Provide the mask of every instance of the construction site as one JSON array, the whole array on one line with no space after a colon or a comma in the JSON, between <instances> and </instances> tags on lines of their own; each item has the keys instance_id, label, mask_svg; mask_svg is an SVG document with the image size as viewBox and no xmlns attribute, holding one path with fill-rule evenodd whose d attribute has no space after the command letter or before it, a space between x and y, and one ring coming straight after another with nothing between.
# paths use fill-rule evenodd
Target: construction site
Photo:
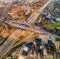
<instances>
[{"instance_id":1,"label":"construction site","mask_svg":"<svg viewBox=\"0 0 60 59\"><path fill-rule=\"evenodd\" d=\"M60 59L60 2L57 0L42 0L44 1L40 0L1 0L0 3L0 59Z\"/></svg>"}]
</instances>

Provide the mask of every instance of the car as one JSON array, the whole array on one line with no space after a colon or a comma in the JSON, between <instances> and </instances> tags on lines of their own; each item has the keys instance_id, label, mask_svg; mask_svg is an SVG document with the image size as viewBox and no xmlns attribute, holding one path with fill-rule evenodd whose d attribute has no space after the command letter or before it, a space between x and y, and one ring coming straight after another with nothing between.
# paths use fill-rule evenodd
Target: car
<instances>
[{"instance_id":1,"label":"car","mask_svg":"<svg viewBox=\"0 0 60 59\"><path fill-rule=\"evenodd\" d=\"M4 20L4 22L7 18L7 16L4 16L2 20Z\"/></svg>"},{"instance_id":2,"label":"car","mask_svg":"<svg viewBox=\"0 0 60 59\"><path fill-rule=\"evenodd\" d=\"M53 44L52 40L48 40L48 43L50 47L51 51L56 51L56 47L54 43Z\"/></svg>"},{"instance_id":3,"label":"car","mask_svg":"<svg viewBox=\"0 0 60 59\"><path fill-rule=\"evenodd\" d=\"M42 15L42 17L46 17L47 16L47 12L43 12Z\"/></svg>"},{"instance_id":4,"label":"car","mask_svg":"<svg viewBox=\"0 0 60 59\"><path fill-rule=\"evenodd\" d=\"M35 42L37 46L41 46L42 44L42 39L40 38L35 38Z\"/></svg>"},{"instance_id":5,"label":"car","mask_svg":"<svg viewBox=\"0 0 60 59\"><path fill-rule=\"evenodd\" d=\"M35 38L35 41L34 39L36 46L37 47L35 47L38 53L41 53L39 54L43 55L43 50L42 39L40 38Z\"/></svg>"},{"instance_id":6,"label":"car","mask_svg":"<svg viewBox=\"0 0 60 59\"><path fill-rule=\"evenodd\" d=\"M60 51L56 53L58 59L59 58L60 58Z\"/></svg>"},{"instance_id":7,"label":"car","mask_svg":"<svg viewBox=\"0 0 60 59\"><path fill-rule=\"evenodd\" d=\"M55 23L58 21L54 18L51 18L50 22L54 24Z\"/></svg>"},{"instance_id":8,"label":"car","mask_svg":"<svg viewBox=\"0 0 60 59\"><path fill-rule=\"evenodd\" d=\"M51 51L50 46L47 44L45 44L45 46L47 53L50 53Z\"/></svg>"},{"instance_id":9,"label":"car","mask_svg":"<svg viewBox=\"0 0 60 59\"><path fill-rule=\"evenodd\" d=\"M43 51L44 47L45 46L41 45L38 52L39 52L42 57L43 55Z\"/></svg>"},{"instance_id":10,"label":"car","mask_svg":"<svg viewBox=\"0 0 60 59\"><path fill-rule=\"evenodd\" d=\"M46 19L51 20L51 15L47 15L46 18Z\"/></svg>"},{"instance_id":11,"label":"car","mask_svg":"<svg viewBox=\"0 0 60 59\"><path fill-rule=\"evenodd\" d=\"M26 43L23 49L22 54L22 55L26 56L27 54L28 56L29 50L30 52L33 46L33 42L30 42Z\"/></svg>"}]
</instances>

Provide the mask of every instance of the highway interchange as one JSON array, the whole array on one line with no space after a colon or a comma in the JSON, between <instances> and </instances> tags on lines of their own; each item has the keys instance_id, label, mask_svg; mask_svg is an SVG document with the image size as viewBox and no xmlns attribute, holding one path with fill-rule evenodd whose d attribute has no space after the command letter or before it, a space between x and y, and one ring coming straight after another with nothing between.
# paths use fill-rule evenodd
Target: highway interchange
<instances>
[{"instance_id":1,"label":"highway interchange","mask_svg":"<svg viewBox=\"0 0 60 59\"><path fill-rule=\"evenodd\" d=\"M2 21L13 27L19 28L10 36L9 37L0 48L0 59L1 59L8 53L10 53L8 52L12 50L10 49L12 49L14 44L21 39L18 38L21 36L22 36L22 32L23 30L27 30L32 32L32 34L28 35L29 36L25 38L27 39L24 39L20 42L24 42L25 41L36 33L40 35L46 35L55 37L59 37L60 39L60 37L54 34L52 34L48 32L47 32L41 28L37 26L34 25L35 21L37 21L37 19L48 5L49 4L53 1L51 0L49 0L46 4L37 11L30 16L27 20L27 22L21 23L16 23L11 21L11 22L6 21L2 20L0 20L1 21ZM42 21L42 20L41 19L41 21Z\"/></svg>"}]
</instances>

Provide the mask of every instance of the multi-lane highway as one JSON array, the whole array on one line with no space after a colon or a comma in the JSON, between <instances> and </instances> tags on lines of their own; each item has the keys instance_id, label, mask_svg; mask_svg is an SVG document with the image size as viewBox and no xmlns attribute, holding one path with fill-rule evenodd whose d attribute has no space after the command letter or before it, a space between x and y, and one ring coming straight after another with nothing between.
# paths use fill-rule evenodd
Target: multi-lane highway
<instances>
[{"instance_id":1,"label":"multi-lane highway","mask_svg":"<svg viewBox=\"0 0 60 59\"><path fill-rule=\"evenodd\" d=\"M0 48L0 59L4 57L2 56L5 56L13 47L12 46L18 41L20 36L21 36L22 32L22 30L18 30L18 29L8 38ZM52 0L49 0L43 7L36 12L27 20L27 24L33 24L37 19L40 14L41 16L41 14L45 8L46 8L49 3L51 3ZM25 25L23 26L18 24L14 24L10 22L5 22L12 26L22 29L32 31L36 33L44 33L44 31L39 29L40 30L34 30L32 27L28 28L27 26L27 29ZM29 34L29 36L30 36L30 35ZM32 34L32 36L33 36L33 35Z\"/></svg>"},{"instance_id":2,"label":"multi-lane highway","mask_svg":"<svg viewBox=\"0 0 60 59\"><path fill-rule=\"evenodd\" d=\"M52 1L53 0L48 0L48 2L42 7L34 13L32 14L30 18L27 19L28 22L26 22L32 24L36 22L38 17L40 16L38 15L42 15L41 14L44 10Z\"/></svg>"},{"instance_id":3,"label":"multi-lane highway","mask_svg":"<svg viewBox=\"0 0 60 59\"><path fill-rule=\"evenodd\" d=\"M18 23L14 24L10 22L4 21L6 23L11 26L13 26L21 29L33 31L37 33L42 33L38 30L33 29L34 25L33 28L31 24L30 26L29 23L32 24L36 23L34 22L38 20L37 19L39 16L39 14L40 16L43 11L48 5L48 4L52 2L52 0L49 0L45 5L38 10L36 10L38 11L34 13L28 18L27 23L27 27L28 26L32 28L29 28L20 24L16 24ZM26 25L26 23L25 22L22 24ZM35 28L37 28L36 26ZM24 23L25 23L25 24L24 24Z\"/></svg>"},{"instance_id":4,"label":"multi-lane highway","mask_svg":"<svg viewBox=\"0 0 60 59\"><path fill-rule=\"evenodd\" d=\"M60 36L58 36L58 35L47 32L43 29L40 27L26 23L15 23L5 22L11 26L15 27L20 29L27 30L37 33L41 35L49 35L47 34L52 35L55 37L59 37L60 38Z\"/></svg>"},{"instance_id":5,"label":"multi-lane highway","mask_svg":"<svg viewBox=\"0 0 60 59\"><path fill-rule=\"evenodd\" d=\"M11 50L14 46L15 43L21 39L17 39L17 40L10 42L11 44L8 46L10 47L8 47L4 50L3 51L2 53L1 51L1 57L0 58L3 58L10 50L11 52ZM27 35L27 37L23 39L22 39L20 43L25 42L32 39L30 38L33 38L34 34L35 33L31 33L31 35ZM5 44L4 49L6 46ZM9 42L7 42L8 44L9 44Z\"/></svg>"}]
</instances>

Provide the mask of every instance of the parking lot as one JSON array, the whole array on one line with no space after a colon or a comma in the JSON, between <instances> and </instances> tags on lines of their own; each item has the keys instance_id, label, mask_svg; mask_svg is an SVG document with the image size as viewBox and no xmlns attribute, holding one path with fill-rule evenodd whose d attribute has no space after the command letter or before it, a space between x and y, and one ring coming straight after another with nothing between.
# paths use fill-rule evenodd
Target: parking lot
<instances>
[{"instance_id":1,"label":"parking lot","mask_svg":"<svg viewBox=\"0 0 60 59\"><path fill-rule=\"evenodd\" d=\"M40 53L39 51L38 53L38 47L36 46L36 42L35 44L33 40L32 42L34 43L34 47L29 51L27 55L23 55L26 53L22 54L23 49L24 51L25 43L23 46L20 51L19 55L19 59L20 57L23 59L60 59L59 55L55 55L58 53L56 52L51 51L54 53L47 53L46 47L45 49L44 46L45 48L44 44L48 41L46 39L46 42L42 45L43 47L39 47L42 49L43 48L43 54L41 49ZM28 50L29 49L25 48L26 52ZM60 50L59 49L59 51L60 51ZM22 58L22 57L23 57L24 58ZM26 49L27 49L27 50L26 50Z\"/></svg>"}]
</instances>

